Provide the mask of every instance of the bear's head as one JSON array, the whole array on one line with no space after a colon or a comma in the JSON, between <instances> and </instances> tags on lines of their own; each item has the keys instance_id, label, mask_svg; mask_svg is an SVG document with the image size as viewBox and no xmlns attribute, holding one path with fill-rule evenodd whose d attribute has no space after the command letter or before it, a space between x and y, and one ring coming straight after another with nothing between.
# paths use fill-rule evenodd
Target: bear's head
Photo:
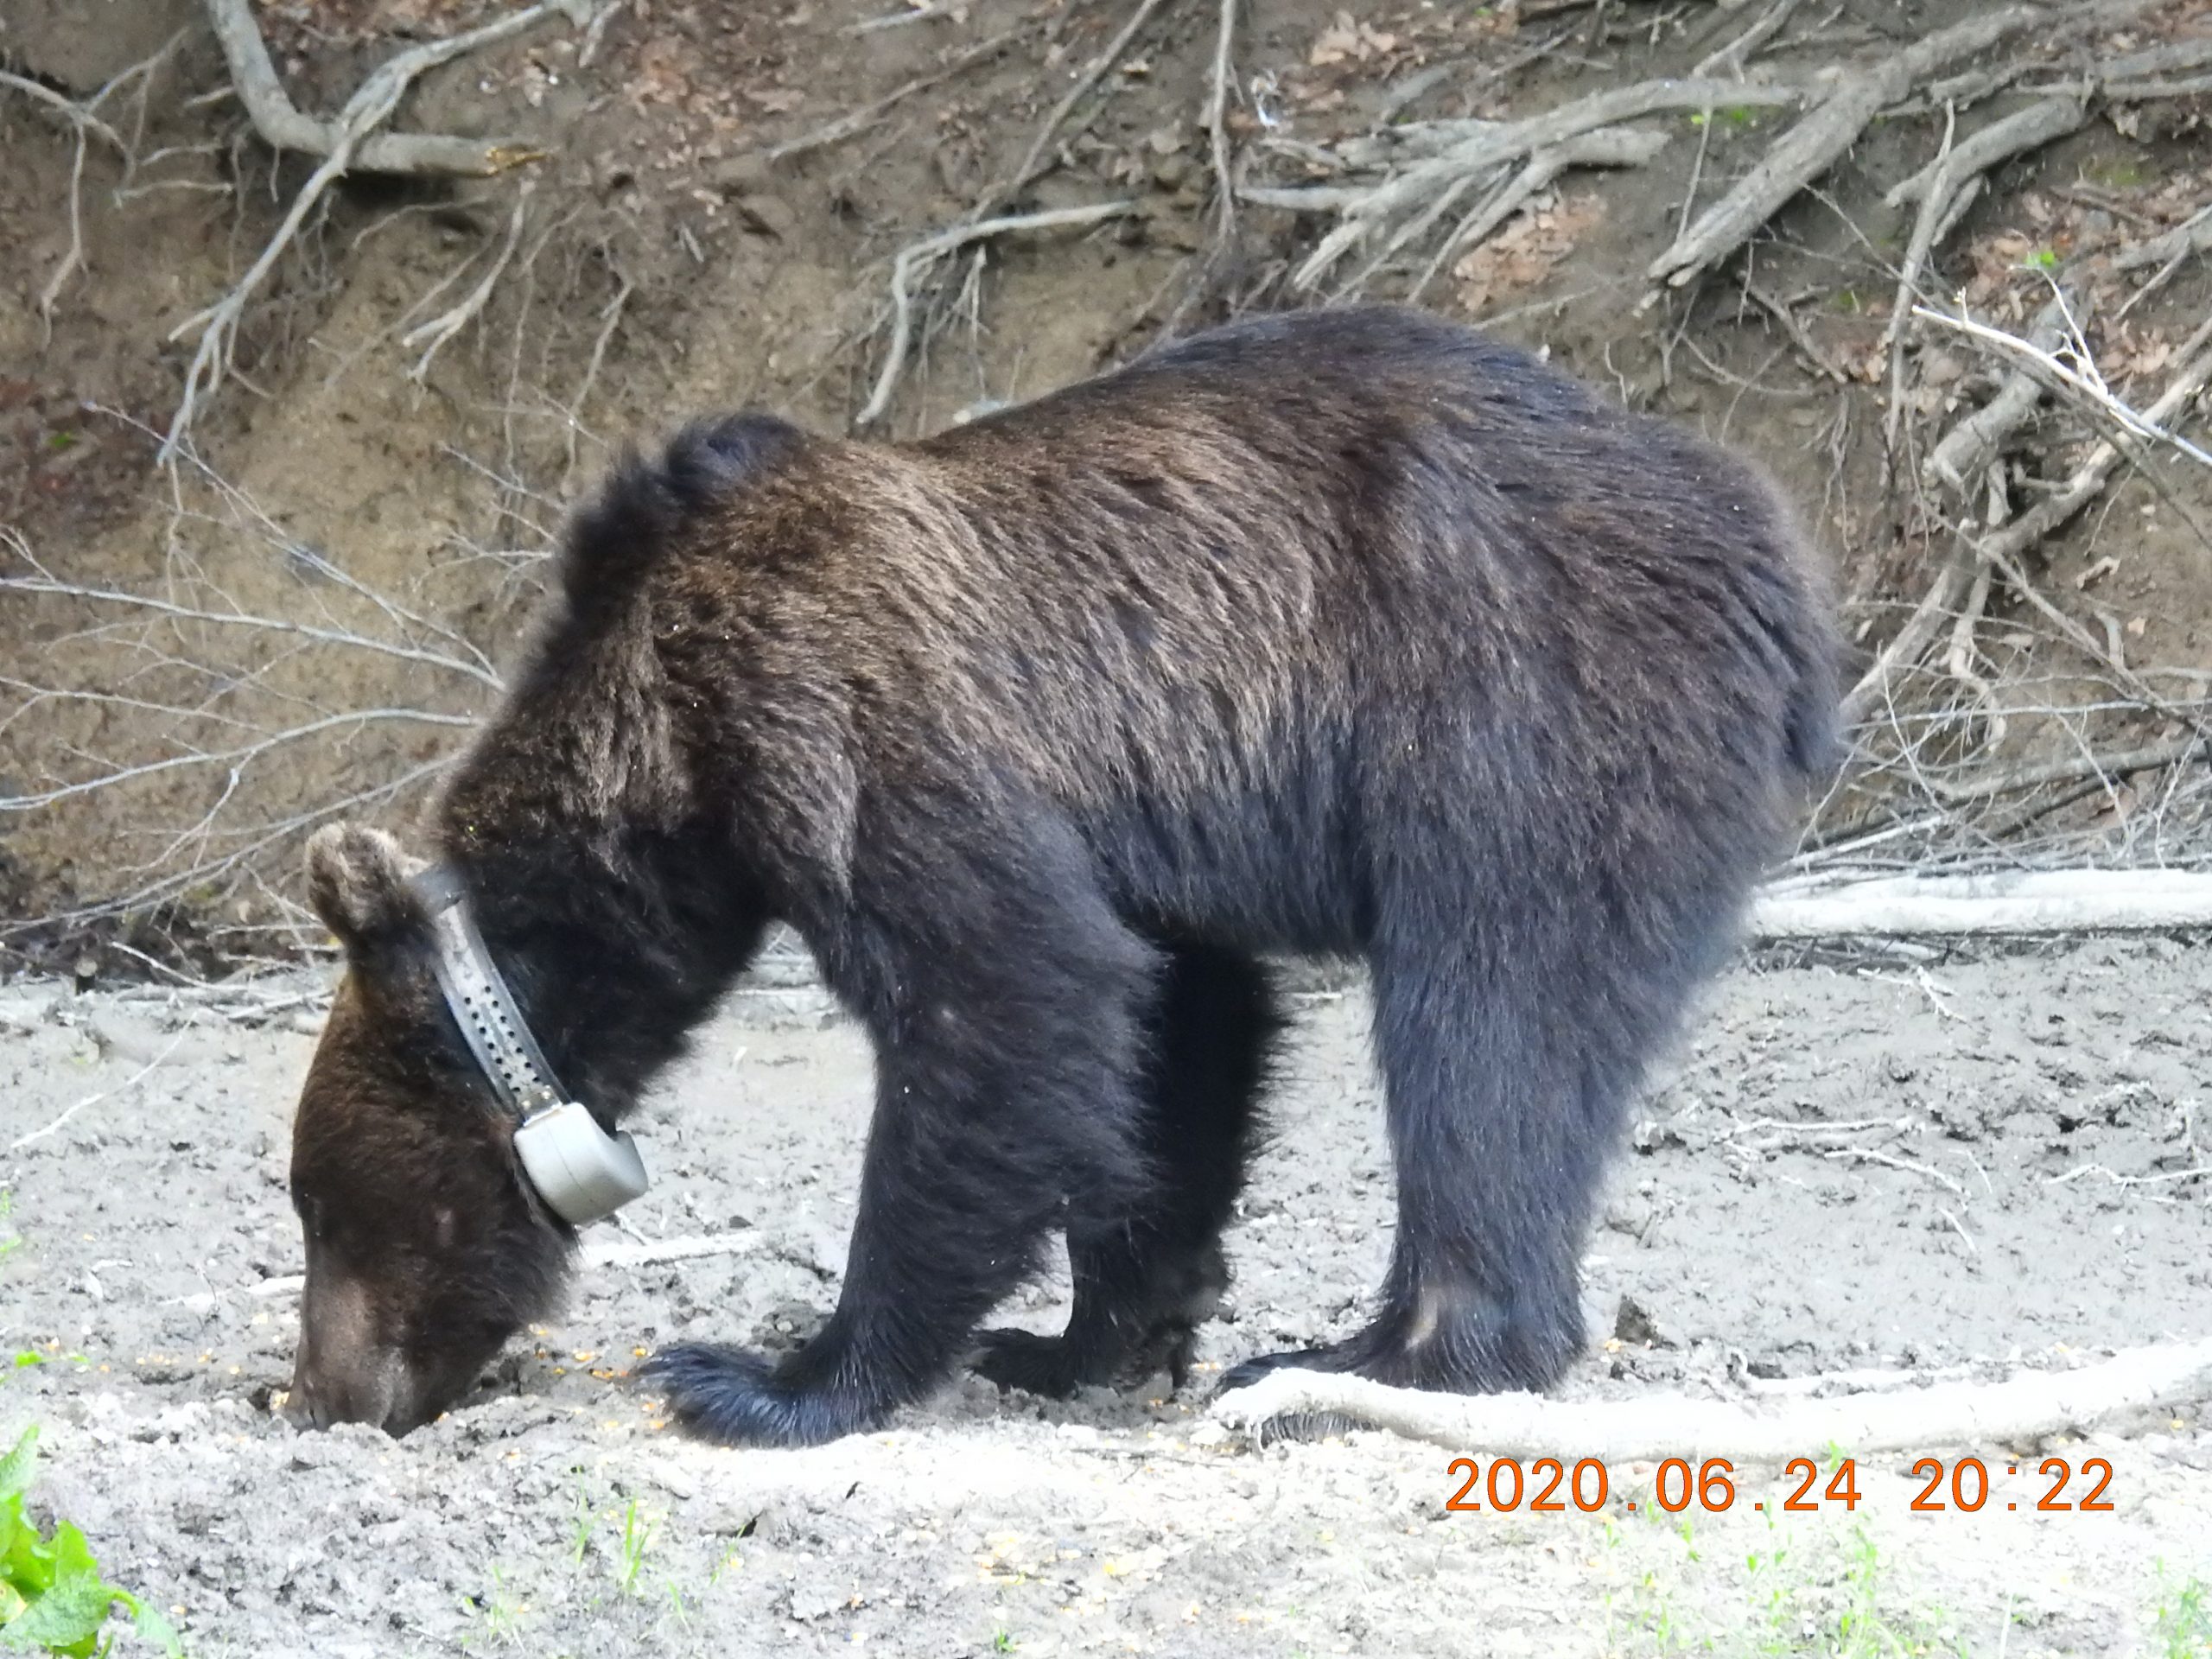
<instances>
[{"instance_id":1,"label":"bear's head","mask_svg":"<svg viewBox=\"0 0 2212 1659\"><path fill-rule=\"evenodd\" d=\"M305 1235L306 1276L290 1411L300 1423L372 1422L397 1436L435 1417L464 1393L512 1333L553 1308L566 1274L574 1235L534 1202L517 1167L512 1119L500 1106L448 1014L436 980L429 917L410 887L399 845L380 831L334 824L315 833L308 845L308 887L315 910L346 949L347 966L302 1090L294 1128L290 1192Z\"/></svg>"}]
</instances>

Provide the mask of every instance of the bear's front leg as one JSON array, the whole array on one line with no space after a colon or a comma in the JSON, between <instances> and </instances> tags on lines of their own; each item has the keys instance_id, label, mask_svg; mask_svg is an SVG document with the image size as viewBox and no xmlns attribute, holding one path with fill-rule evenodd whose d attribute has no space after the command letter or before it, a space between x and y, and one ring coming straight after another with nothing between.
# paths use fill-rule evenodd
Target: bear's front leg
<instances>
[{"instance_id":1,"label":"bear's front leg","mask_svg":"<svg viewBox=\"0 0 2212 1659\"><path fill-rule=\"evenodd\" d=\"M899 1408L925 1397L954 1373L982 1319L1039 1266L1042 1244L1059 1225L1083 1226L1125 1211L1143 1183L1140 1095L1145 1047L1141 1020L1159 960L1064 860L1037 857L958 890L933 892L928 916L873 921L849 946L820 953L833 984L868 1025L877 1049L878 1096L863 1166L858 1214L838 1307L821 1333L780 1363L716 1344L679 1344L658 1352L641 1372L661 1384L675 1420L702 1436L727 1445L807 1446L881 1426Z\"/></svg>"}]
</instances>

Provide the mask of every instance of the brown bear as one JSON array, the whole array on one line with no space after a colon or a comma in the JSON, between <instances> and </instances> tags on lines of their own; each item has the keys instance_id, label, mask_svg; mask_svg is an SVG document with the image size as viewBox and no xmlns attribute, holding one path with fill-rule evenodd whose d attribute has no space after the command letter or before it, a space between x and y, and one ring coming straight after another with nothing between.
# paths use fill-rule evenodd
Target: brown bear
<instances>
[{"instance_id":1,"label":"brown bear","mask_svg":"<svg viewBox=\"0 0 2212 1659\"><path fill-rule=\"evenodd\" d=\"M1836 640L1805 543L1770 487L1742 462L1674 426L1624 413L1528 354L1422 314L1376 307L1264 316L1184 339L1090 381L913 444L849 442L750 414L689 427L655 461L630 461L567 530L550 611L435 810L430 889L377 832L327 827L308 849L312 899L349 961L298 1109L291 1179L308 1255L298 1409L404 1432L457 1398L510 1333L550 1306L586 1217L626 1191L613 1128L782 919L874 1044L879 1088L840 1302L817 1337L779 1362L708 1344L665 1349L651 1366L679 1421L722 1443L798 1445L872 1427L973 1362L999 1382L1051 1393L1182 1363L1224 1279L1218 1237L1243 1178L1279 1019L1268 957L1354 958L1369 969L1400 1206L1390 1265L1371 1324L1331 1348L1249 1358L1226 1382L1290 1363L1446 1391L1545 1387L1580 1351L1576 1260L1603 1169L1642 1071L1732 945L1743 902L1832 746ZM1061 1233L1073 1262L1075 1311L1063 1336L976 1330ZM536 1111L558 1099L613 1196L550 1200ZM454 989L467 965L497 992Z\"/></svg>"}]
</instances>

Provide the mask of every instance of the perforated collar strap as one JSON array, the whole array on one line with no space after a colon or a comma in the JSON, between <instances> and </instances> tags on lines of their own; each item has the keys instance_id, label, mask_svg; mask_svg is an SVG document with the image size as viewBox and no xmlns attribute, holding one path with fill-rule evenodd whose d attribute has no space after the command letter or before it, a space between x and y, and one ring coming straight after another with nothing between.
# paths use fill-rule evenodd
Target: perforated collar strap
<instances>
[{"instance_id":1,"label":"perforated collar strap","mask_svg":"<svg viewBox=\"0 0 2212 1659\"><path fill-rule=\"evenodd\" d=\"M629 1134L607 1132L584 1105L567 1098L474 927L465 891L454 871L435 866L412 879L430 921L435 968L445 1001L489 1085L518 1122L513 1142L523 1179L549 1209L575 1227L604 1217L645 1192L649 1182L641 1158Z\"/></svg>"},{"instance_id":2,"label":"perforated collar strap","mask_svg":"<svg viewBox=\"0 0 2212 1659\"><path fill-rule=\"evenodd\" d=\"M454 870L440 865L417 874L412 883L423 903L431 924L435 970L445 1000L484 1075L505 1107L522 1122L566 1097L476 930L465 891Z\"/></svg>"}]
</instances>

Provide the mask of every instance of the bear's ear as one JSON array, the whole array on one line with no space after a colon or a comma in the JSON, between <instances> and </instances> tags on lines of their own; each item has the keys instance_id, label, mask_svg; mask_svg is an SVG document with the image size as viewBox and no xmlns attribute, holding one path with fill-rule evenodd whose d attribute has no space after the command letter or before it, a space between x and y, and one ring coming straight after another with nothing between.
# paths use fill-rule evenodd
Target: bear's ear
<instances>
[{"instance_id":1,"label":"bear's ear","mask_svg":"<svg viewBox=\"0 0 2212 1659\"><path fill-rule=\"evenodd\" d=\"M559 563L560 586L572 609L588 614L611 607L632 592L664 552L689 515L707 509L743 484L766 473L806 441L804 430L772 416L750 412L692 422L671 438L658 461L632 454L626 458L591 501L575 514L568 529Z\"/></svg>"},{"instance_id":2,"label":"bear's ear","mask_svg":"<svg viewBox=\"0 0 2212 1659\"><path fill-rule=\"evenodd\" d=\"M308 841L306 851L308 896L314 910L353 957L391 942L423 920L421 904L407 884L409 864L395 839L380 830L350 823L331 823L318 830Z\"/></svg>"}]
</instances>

